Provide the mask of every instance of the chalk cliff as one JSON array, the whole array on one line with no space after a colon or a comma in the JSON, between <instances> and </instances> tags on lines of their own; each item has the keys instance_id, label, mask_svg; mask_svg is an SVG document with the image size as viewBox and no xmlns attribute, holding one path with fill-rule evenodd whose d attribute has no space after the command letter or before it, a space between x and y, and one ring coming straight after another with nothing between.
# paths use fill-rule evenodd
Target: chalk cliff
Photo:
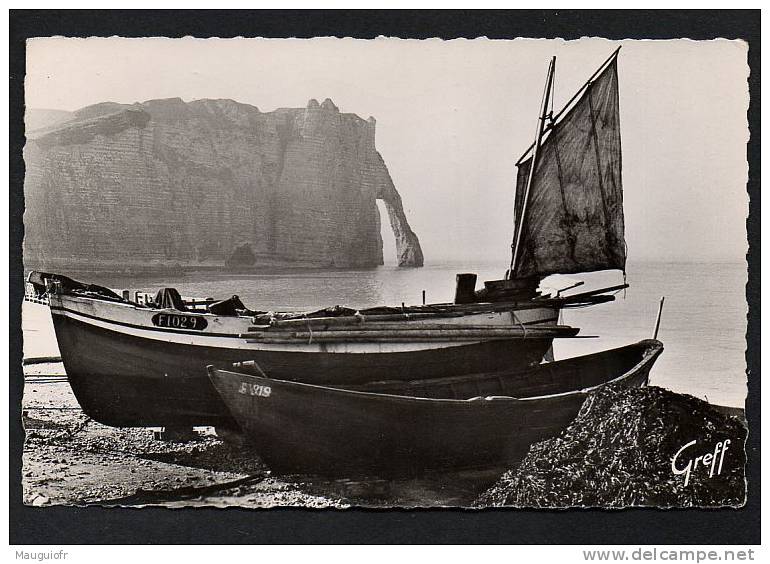
<instances>
[{"instance_id":1,"label":"chalk cliff","mask_svg":"<svg viewBox=\"0 0 770 564\"><path fill-rule=\"evenodd\" d=\"M164 99L129 105L106 103L82 108L61 122L29 132L25 153L25 264L39 268L120 268L126 266L236 266L289 265L328 267L363 267L383 264L378 198L384 201L395 236L400 266L422 266L423 258L418 239L407 222L399 195L382 158L375 148L375 120L341 112L328 98L321 104L311 99L306 108L289 108L263 113L258 108L228 100L202 100L186 103L179 99Z\"/></svg>"}]
</instances>

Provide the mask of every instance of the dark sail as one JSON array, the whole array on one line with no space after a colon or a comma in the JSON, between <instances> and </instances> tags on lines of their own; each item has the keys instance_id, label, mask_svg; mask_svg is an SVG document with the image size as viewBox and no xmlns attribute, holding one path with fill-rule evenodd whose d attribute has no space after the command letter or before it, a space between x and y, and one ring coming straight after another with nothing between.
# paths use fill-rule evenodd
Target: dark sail
<instances>
[{"instance_id":1,"label":"dark sail","mask_svg":"<svg viewBox=\"0 0 770 564\"><path fill-rule=\"evenodd\" d=\"M521 278L559 273L572 273L611 269L625 270L626 254L625 249L621 173L621 148L618 93L617 58L613 57L601 74L590 83L575 104L550 128L539 149L537 168L532 180L524 218L521 222L531 156L519 164L515 204L517 226L521 231L514 277Z\"/></svg>"}]
</instances>

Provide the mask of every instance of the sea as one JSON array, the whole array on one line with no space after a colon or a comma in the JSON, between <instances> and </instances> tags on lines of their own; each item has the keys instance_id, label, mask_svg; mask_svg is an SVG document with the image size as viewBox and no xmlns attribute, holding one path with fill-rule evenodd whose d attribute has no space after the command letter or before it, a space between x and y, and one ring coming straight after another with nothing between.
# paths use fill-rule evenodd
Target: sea
<instances>
[{"instance_id":1,"label":"sea","mask_svg":"<svg viewBox=\"0 0 770 564\"><path fill-rule=\"evenodd\" d=\"M579 327L581 335L596 338L558 339L553 346L556 360L620 346L653 336L661 298L665 297L658 336L666 349L652 370L650 384L692 395L716 404L743 408L746 396L746 344L747 306L745 295L747 263L659 262L628 262L626 276L629 288L617 292L613 302L563 311L561 323ZM237 294L249 309L269 311L310 310L336 305L360 308L381 305L421 304L424 292L428 303L450 302L454 295L456 273L477 273L479 281L498 279L504 275L505 265L486 263L457 263L443 262L416 268L401 268L391 265L361 270L306 271L274 274L240 274L203 272L171 277L112 278L108 276L90 276L87 281L118 289L142 290L153 293L163 287L176 287L184 296L223 299ZM557 287L580 281L582 285L565 293L576 293L624 283L622 274L615 271L547 278L542 285Z\"/></svg>"}]
</instances>

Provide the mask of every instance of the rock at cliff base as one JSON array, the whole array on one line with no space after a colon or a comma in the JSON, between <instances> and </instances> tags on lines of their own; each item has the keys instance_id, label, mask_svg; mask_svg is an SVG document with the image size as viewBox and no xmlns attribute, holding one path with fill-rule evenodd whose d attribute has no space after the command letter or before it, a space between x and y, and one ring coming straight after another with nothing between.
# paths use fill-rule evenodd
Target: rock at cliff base
<instances>
[{"instance_id":1,"label":"rock at cliff base","mask_svg":"<svg viewBox=\"0 0 770 564\"><path fill-rule=\"evenodd\" d=\"M745 502L745 426L738 418L727 415L708 403L688 395L681 395L656 387L622 390L610 387L589 396L572 424L557 437L534 444L519 467L504 474L495 485L477 499L476 506L559 507L602 507L619 508L631 506L673 507L740 506Z\"/></svg>"},{"instance_id":2,"label":"rock at cliff base","mask_svg":"<svg viewBox=\"0 0 770 564\"><path fill-rule=\"evenodd\" d=\"M235 248L229 258L225 262L225 267L245 267L254 266L256 263L256 257L250 243L242 243Z\"/></svg>"}]
</instances>

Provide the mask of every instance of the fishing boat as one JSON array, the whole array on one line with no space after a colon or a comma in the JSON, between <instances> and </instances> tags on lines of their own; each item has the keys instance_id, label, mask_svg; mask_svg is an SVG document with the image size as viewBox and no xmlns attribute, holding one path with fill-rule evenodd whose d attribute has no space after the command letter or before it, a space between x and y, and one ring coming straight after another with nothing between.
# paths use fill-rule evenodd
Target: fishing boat
<instances>
[{"instance_id":1,"label":"fishing boat","mask_svg":"<svg viewBox=\"0 0 770 564\"><path fill-rule=\"evenodd\" d=\"M256 362L243 362L227 370L209 367L209 377L241 429L243 436L270 468L279 472L344 477L369 476L418 476L428 471L453 471L507 468L519 461L533 443L558 434L575 418L588 395L604 386L635 387L646 385L650 370L664 347L658 340L647 340L628 346L524 369L404 382L396 371L391 380L355 386L325 386L275 379Z\"/></svg>"},{"instance_id":2,"label":"fishing boat","mask_svg":"<svg viewBox=\"0 0 770 564\"><path fill-rule=\"evenodd\" d=\"M151 303L135 303L104 287L84 284L60 275L32 273L30 279L36 287L44 280L58 345L70 385L84 412L97 421L114 426L160 426L173 427L207 425L227 427L233 421L206 377L206 365L256 359L279 378L317 383L357 383L383 378L399 371L406 378L422 378L524 366L539 362L555 338L576 336L578 329L554 324L559 306L583 303L566 298L518 306L503 304L432 305L397 308L374 308L358 310L337 307L315 312L281 314L246 310L237 298L210 303L196 310L170 289L162 290Z\"/></svg>"},{"instance_id":3,"label":"fishing boat","mask_svg":"<svg viewBox=\"0 0 770 564\"><path fill-rule=\"evenodd\" d=\"M535 144L519 163L511 265L504 280L489 281L477 292L475 273L459 274L453 303L359 309L333 307L313 312L280 313L248 310L236 297L219 301L185 301L173 287L161 290L153 300L140 301L101 286L84 284L58 274L34 272L28 278L36 293L48 299L62 359L73 390L83 410L95 420L112 426L151 426L230 425L233 421L206 377L206 364L255 360L276 378L318 384L339 383L350 384L400 375L405 379L420 379L522 368L540 362L550 349L554 338L574 337L577 330L557 324L562 309L608 302L626 283L572 295L542 295L536 290L540 280L549 274L625 268L617 86L616 53L591 78L559 116L547 112L556 61L551 61Z\"/></svg>"}]
</instances>

